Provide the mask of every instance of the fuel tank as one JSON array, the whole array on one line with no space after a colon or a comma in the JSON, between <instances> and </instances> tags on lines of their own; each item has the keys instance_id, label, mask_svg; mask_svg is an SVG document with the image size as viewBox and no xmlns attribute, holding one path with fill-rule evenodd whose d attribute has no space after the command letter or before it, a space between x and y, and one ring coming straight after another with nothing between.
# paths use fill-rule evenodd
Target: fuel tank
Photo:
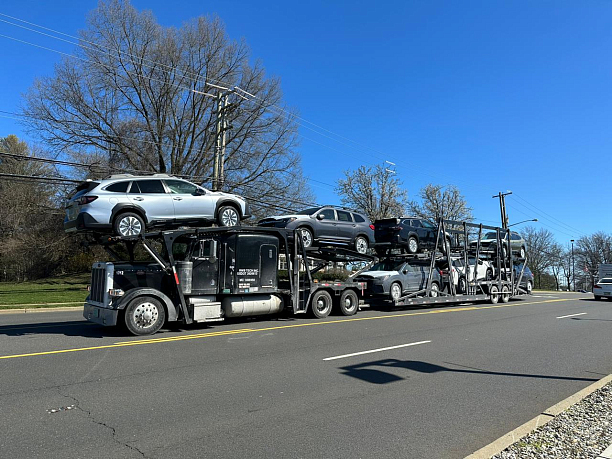
<instances>
[{"instance_id":1,"label":"fuel tank","mask_svg":"<svg viewBox=\"0 0 612 459\"><path fill-rule=\"evenodd\" d=\"M225 313L225 317L238 317L260 315L279 313L283 308L283 301L278 295L249 295L247 296L241 296L227 297L222 300L222 307Z\"/></svg>"}]
</instances>

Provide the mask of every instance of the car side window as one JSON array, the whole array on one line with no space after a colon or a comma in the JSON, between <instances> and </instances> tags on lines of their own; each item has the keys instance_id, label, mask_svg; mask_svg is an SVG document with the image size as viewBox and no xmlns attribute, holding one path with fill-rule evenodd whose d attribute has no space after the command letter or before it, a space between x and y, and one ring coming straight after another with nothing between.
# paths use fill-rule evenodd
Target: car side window
<instances>
[{"instance_id":1,"label":"car side window","mask_svg":"<svg viewBox=\"0 0 612 459\"><path fill-rule=\"evenodd\" d=\"M346 222L350 222L352 221L350 213L345 211L337 210L338 217L338 221Z\"/></svg>"},{"instance_id":2,"label":"car side window","mask_svg":"<svg viewBox=\"0 0 612 459\"><path fill-rule=\"evenodd\" d=\"M129 183L128 181L123 181L121 182L117 182L110 185L105 188L106 191L113 192L123 193L127 192L127 190Z\"/></svg>"},{"instance_id":3,"label":"car side window","mask_svg":"<svg viewBox=\"0 0 612 459\"><path fill-rule=\"evenodd\" d=\"M334 209L324 209L319 213L322 215L323 215L325 220L336 220L335 213Z\"/></svg>"},{"instance_id":4,"label":"car side window","mask_svg":"<svg viewBox=\"0 0 612 459\"><path fill-rule=\"evenodd\" d=\"M411 226L418 228L422 227L422 225L420 221L415 219L410 222L412 223Z\"/></svg>"},{"instance_id":5,"label":"car side window","mask_svg":"<svg viewBox=\"0 0 612 459\"><path fill-rule=\"evenodd\" d=\"M197 187L194 185L184 181L178 180L166 180L165 182L172 194L195 194Z\"/></svg>"},{"instance_id":6,"label":"car side window","mask_svg":"<svg viewBox=\"0 0 612 459\"><path fill-rule=\"evenodd\" d=\"M355 222L360 223L364 223L365 221L365 220L361 215L357 214L352 214Z\"/></svg>"},{"instance_id":7,"label":"car side window","mask_svg":"<svg viewBox=\"0 0 612 459\"><path fill-rule=\"evenodd\" d=\"M165 189L162 184L161 180L141 180L139 181L134 181L130 193L134 193L134 185L138 186L141 194L165 194Z\"/></svg>"},{"instance_id":8,"label":"car side window","mask_svg":"<svg viewBox=\"0 0 612 459\"><path fill-rule=\"evenodd\" d=\"M511 239L514 240L519 240L520 238L521 237L517 234L511 234Z\"/></svg>"},{"instance_id":9,"label":"car side window","mask_svg":"<svg viewBox=\"0 0 612 459\"><path fill-rule=\"evenodd\" d=\"M431 229L435 229L436 227L436 226L427 221L423 220L421 223L423 227Z\"/></svg>"}]
</instances>

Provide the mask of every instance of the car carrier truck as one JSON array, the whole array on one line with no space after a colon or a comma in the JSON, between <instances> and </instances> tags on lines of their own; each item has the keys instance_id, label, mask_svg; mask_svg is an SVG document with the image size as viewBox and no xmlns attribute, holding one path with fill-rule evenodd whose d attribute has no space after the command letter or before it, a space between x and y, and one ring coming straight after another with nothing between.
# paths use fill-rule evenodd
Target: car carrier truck
<instances>
[{"instance_id":1,"label":"car carrier truck","mask_svg":"<svg viewBox=\"0 0 612 459\"><path fill-rule=\"evenodd\" d=\"M228 318L275 314L285 311L296 314L309 312L317 318L327 317L334 308L344 316L356 314L366 285L351 279L331 282L316 282L312 275L332 262L362 262L365 270L374 261L374 257L338 247L304 248L300 237L294 231L268 228L232 227L226 228L181 229L142 235L136 238L111 237L104 240L103 245L115 261L93 263L90 292L84 307L84 316L87 320L110 326L122 324L134 335L154 334L167 322L217 322ZM129 261L121 261L117 245L127 250ZM146 252L148 261L136 261L137 250ZM278 264L283 255L288 269L280 270Z\"/></svg>"}]
</instances>

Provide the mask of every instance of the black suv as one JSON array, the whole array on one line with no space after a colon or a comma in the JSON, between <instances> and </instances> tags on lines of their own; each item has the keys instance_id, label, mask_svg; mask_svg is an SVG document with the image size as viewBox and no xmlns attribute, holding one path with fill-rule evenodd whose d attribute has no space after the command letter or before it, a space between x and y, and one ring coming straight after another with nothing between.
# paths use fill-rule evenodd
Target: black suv
<instances>
[{"instance_id":1,"label":"black suv","mask_svg":"<svg viewBox=\"0 0 612 459\"><path fill-rule=\"evenodd\" d=\"M365 215L352 211L335 208L331 206L324 206L306 209L291 215L275 216L263 219L258 222L258 226L294 229L300 229L302 234L304 246L309 247L318 244L338 244L347 245L360 253L365 254L370 246L374 241L374 228Z\"/></svg>"},{"instance_id":2,"label":"black suv","mask_svg":"<svg viewBox=\"0 0 612 459\"><path fill-rule=\"evenodd\" d=\"M374 229L377 250L383 251L387 248L398 248L403 249L412 254L417 253L426 248L432 250L435 246L437 234L437 226L424 219L415 217L403 217L399 218L391 218L376 220L374 224L375 230ZM451 245L451 239L449 235L446 235L447 244Z\"/></svg>"}]
</instances>

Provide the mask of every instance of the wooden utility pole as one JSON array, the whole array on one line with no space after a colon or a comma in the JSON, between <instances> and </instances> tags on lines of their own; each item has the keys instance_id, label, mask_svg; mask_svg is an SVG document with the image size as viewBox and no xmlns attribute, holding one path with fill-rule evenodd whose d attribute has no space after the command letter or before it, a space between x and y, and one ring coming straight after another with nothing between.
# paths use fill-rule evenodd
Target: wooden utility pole
<instances>
[{"instance_id":1,"label":"wooden utility pole","mask_svg":"<svg viewBox=\"0 0 612 459\"><path fill-rule=\"evenodd\" d=\"M513 193L509 191L505 193L500 192L496 195L492 196L492 198L499 198L500 200L500 208L501 216L502 228L507 230L508 226L508 219L506 211L505 200L505 196Z\"/></svg>"}]
</instances>

